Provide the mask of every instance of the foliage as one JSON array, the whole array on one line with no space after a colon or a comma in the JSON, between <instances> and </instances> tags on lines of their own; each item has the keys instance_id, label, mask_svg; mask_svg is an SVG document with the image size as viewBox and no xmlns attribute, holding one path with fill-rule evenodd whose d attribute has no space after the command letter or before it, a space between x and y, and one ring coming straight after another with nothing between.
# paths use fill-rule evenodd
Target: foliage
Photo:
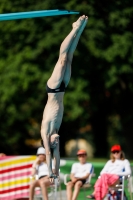
<instances>
[{"instance_id":1,"label":"foliage","mask_svg":"<svg viewBox=\"0 0 133 200\"><path fill-rule=\"evenodd\" d=\"M27 2L26 0L17 1L1 0L0 13L7 13L25 11L54 9L58 8L72 10L77 10L89 16L89 20L86 28L82 35L75 53L73 61L72 77L64 98L65 111L63 120L60 131L61 147L61 155L65 156L64 147L65 142L71 138L83 137L89 140L95 146L96 150L95 155L100 157L107 156L110 145L117 143L121 144L130 158L133 154L132 145L133 138L132 134L133 130L133 108L132 104L133 100L133 45L132 46L133 37L132 28L133 4L130 0L124 1L100 1L96 0L84 1L75 1L77 0L65 1L57 0L51 1L31 0ZM62 16L38 18L0 22L0 82L0 112L1 120L0 125L1 129L0 138L0 145L1 151L10 154L29 154L34 152L33 148L26 145L25 139L40 139L40 126L44 106L47 100L47 96L45 90L45 86L48 79L58 58L59 48L62 41L71 29L71 24L77 19L77 15L66 16ZM81 134L80 129L87 126L89 124L92 128ZM127 144L129 148L126 148Z\"/></svg>"}]
</instances>

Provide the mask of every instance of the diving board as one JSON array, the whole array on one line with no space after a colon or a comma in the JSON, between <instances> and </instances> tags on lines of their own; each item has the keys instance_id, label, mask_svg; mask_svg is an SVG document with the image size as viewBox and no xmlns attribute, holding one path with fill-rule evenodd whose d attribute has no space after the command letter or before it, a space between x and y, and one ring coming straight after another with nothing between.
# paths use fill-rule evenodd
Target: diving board
<instances>
[{"instance_id":1,"label":"diving board","mask_svg":"<svg viewBox=\"0 0 133 200\"><path fill-rule=\"evenodd\" d=\"M44 10L34 11L24 12L8 13L4 14L0 14L0 21L12 20L23 19L29 18L42 17L51 16L66 15L74 14L78 14L80 13L76 11L72 11L64 10L57 9L55 10Z\"/></svg>"}]
</instances>

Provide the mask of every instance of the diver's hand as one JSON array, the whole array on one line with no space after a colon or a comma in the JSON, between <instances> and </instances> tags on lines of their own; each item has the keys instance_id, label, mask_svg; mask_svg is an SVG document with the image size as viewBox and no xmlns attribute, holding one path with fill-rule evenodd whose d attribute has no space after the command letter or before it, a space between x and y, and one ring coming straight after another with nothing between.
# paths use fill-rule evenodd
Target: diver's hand
<instances>
[{"instance_id":1,"label":"diver's hand","mask_svg":"<svg viewBox=\"0 0 133 200\"><path fill-rule=\"evenodd\" d=\"M56 174L52 173L51 173L49 177L51 183L54 183L54 179L57 179L58 177Z\"/></svg>"}]
</instances>

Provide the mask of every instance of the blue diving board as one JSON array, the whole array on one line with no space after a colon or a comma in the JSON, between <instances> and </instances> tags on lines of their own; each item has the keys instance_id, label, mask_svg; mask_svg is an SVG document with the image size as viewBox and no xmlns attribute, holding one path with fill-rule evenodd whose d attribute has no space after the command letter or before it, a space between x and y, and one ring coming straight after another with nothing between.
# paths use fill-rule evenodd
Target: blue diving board
<instances>
[{"instance_id":1,"label":"blue diving board","mask_svg":"<svg viewBox=\"0 0 133 200\"><path fill-rule=\"evenodd\" d=\"M57 9L55 10L44 10L36 11L22 12L10 13L4 14L0 14L0 21L10 20L23 19L29 18L42 17L51 16L66 15L75 14L79 14L79 12L75 11L61 10Z\"/></svg>"}]
</instances>

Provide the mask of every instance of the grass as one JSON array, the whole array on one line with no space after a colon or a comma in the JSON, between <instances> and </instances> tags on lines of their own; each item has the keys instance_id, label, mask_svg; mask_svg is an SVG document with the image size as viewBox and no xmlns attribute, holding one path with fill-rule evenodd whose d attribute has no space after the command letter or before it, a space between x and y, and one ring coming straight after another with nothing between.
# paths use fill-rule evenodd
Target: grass
<instances>
[{"instance_id":1,"label":"grass","mask_svg":"<svg viewBox=\"0 0 133 200\"><path fill-rule=\"evenodd\" d=\"M77 200L82 200L86 198L84 196L88 196L87 195L92 193L93 191L93 187L100 173L100 172L107 161L106 159L92 159L94 160L89 160L89 162L93 164L94 168L95 177L92 177L91 182L91 187L85 191L86 194L84 195L84 193L83 189L81 189L79 194ZM72 164L77 160L67 160L67 164L64 166L60 167L60 169L61 173L65 174L69 174L70 173ZM128 198L128 200L130 200L129 191L128 193L128 189L129 188L125 187L125 191ZM61 188L62 186L62 190L65 190L66 188L66 187L62 182ZM133 167L133 162L131 162L131 166ZM85 199L87 200L87 198Z\"/></svg>"}]
</instances>

